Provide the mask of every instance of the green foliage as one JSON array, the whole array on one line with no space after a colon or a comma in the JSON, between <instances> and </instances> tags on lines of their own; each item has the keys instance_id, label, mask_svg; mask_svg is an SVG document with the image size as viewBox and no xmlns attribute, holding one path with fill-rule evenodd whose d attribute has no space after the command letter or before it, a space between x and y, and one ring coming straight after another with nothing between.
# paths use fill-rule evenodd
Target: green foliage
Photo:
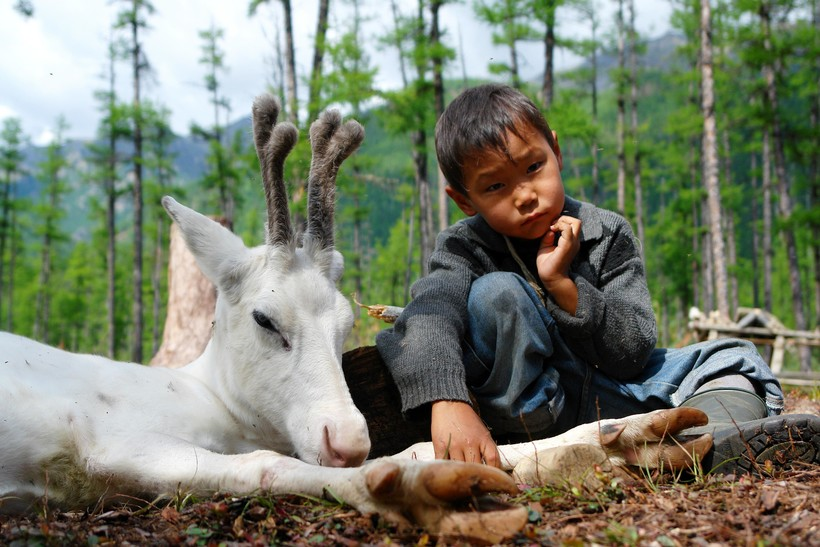
<instances>
[{"instance_id":1,"label":"green foliage","mask_svg":"<svg viewBox=\"0 0 820 547\"><path fill-rule=\"evenodd\" d=\"M84 351L105 351L106 263L106 191L113 190L117 208L115 234L117 251L115 301L116 354L126 357L130 346L133 227L129 189L130 148L123 142L131 135L134 111L109 91L97 93L101 120L97 139L83 148L46 149L34 174L26 173L20 120L5 119L0 144L0 327L33 335L39 292L52 298L49 341ZM418 13L398 16L376 43L361 33L358 20L349 19L328 34L325 69L318 83L320 108L336 107L365 124L368 136L360 150L345 163L338 176L337 245L347 259L341 290L364 304L406 305L410 284L420 275L419 216L413 152L426 153L429 173L436 173L432 139L435 117L431 66L436 59L449 63L455 56L446 43L429 46L427 23ZM805 295L814 294L812 257L820 215L816 202L817 127L809 114L817 100L816 76L818 45L808 0L771 0L775 30L770 49L764 47L758 15L762 0L732 0L714 11L715 78L721 159L723 208L734 219L738 258L729 275L737 282L741 305L754 305L763 274L758 240L761 232L762 131L771 125L774 113L763 97L762 66L776 61L786 159L795 207L791 218L779 218L775 204L775 230L790 226L795 232ZM697 58L699 1L676 0L672 21L678 32L676 55L641 68L638 110L640 125L638 139L626 145L641 152L646 232L644 250L649 286L658 315L667 318L663 340L673 345L685 331L688 307L703 306L701 144L702 123ZM226 70L219 46L223 31L214 27L200 33L206 94L201 101L216 109L213 126L193 129L207 144L206 170L196 182L173 170L180 160L169 153L175 138L168 126L168 111L146 102L139 111L146 143L142 163L145 173L147 272L164 256L154 252L167 246L167 219L158 199L169 192L207 214L224 213L231 206L234 229L250 246L261 242L265 218L264 197L255 153L245 130L228 130L227 104L218 92ZM564 161L563 175L568 194L581 199L594 199L591 147L595 142L603 194L597 204L614 209L616 174L616 91L605 65L600 66L594 120L590 65L560 75L547 119L558 134ZM543 37L542 25L569 7L591 17L595 2L486 1L474 4L493 27L496 43L507 45ZM305 124L299 142L285 164L293 217L303 220L310 153ZM400 89L377 90L377 72L367 53L385 45L398 51L408 84ZM348 346L371 344L381 324L361 313ZM774 233L773 286L790 286L785 250ZM558 41L585 57L608 48L601 40L578 36ZM788 290L775 290L771 311L789 326L793 325L792 304ZM50 288L38 288L45 234L54 239ZM144 27L150 4L142 1L136 14L129 1L116 25ZM32 175L37 192L31 200L17 193L22 182ZM522 89L536 98L541 82L522 82ZM445 82L449 100L466 82ZM421 130L428 138L414 150L411 135ZM627 201L626 217L635 220L635 202ZM162 304L158 317L148 316L146 327L162 321ZM111 63L123 62L112 45ZM601 21L604 37L614 21ZM249 1L251 13L265 1ZM146 295L154 289L146 279ZM645 59L656 53L649 46Z\"/></svg>"}]
</instances>

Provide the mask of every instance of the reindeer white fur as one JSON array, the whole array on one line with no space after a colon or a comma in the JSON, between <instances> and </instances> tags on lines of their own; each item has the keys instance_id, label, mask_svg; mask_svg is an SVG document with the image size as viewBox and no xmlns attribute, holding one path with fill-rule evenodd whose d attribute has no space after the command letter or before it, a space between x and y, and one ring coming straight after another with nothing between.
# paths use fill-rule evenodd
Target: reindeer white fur
<instances>
[{"instance_id":1,"label":"reindeer white fur","mask_svg":"<svg viewBox=\"0 0 820 547\"><path fill-rule=\"evenodd\" d=\"M525 523L527 511L517 507L494 520L480 512L471 526L454 520L453 502L489 492L517 492L513 479L503 471L473 464L416 461L413 456L433 458L430 445L413 446L401 457L379 459L362 466L371 447L364 418L351 401L340 366L343 341L353 325L352 309L335 287L343 268L342 256L333 248L333 212L335 176L342 161L362 143L363 129L353 120L343 124L337 112L326 112L311 128L312 160L309 181L308 229L299 242L289 222L282 163L296 141L296 129L288 123L276 124L279 108L273 97L262 96L253 103L254 135L266 190L268 221L266 244L249 250L231 231L166 196L162 204L178 224L202 271L219 289L212 339L201 357L181 369L154 368L92 356L73 354L12 334L0 333L0 512L24 512L45 501L68 508L93 507L112 499L150 498L180 491L250 493L261 490L276 494L298 492L321 497L325 488L361 511L376 511L396 521L414 520L432 531L463 531L474 525L515 531ZM698 411L668 411L583 427L558 439L502 449L509 468L532 457L536 449L568 442L585 442L604 446L628 463L650 462L660 457L674 463L693 450L694 445L676 446L670 435L703 419ZM697 457L709 447L702 444L694 448Z\"/></svg>"}]
</instances>

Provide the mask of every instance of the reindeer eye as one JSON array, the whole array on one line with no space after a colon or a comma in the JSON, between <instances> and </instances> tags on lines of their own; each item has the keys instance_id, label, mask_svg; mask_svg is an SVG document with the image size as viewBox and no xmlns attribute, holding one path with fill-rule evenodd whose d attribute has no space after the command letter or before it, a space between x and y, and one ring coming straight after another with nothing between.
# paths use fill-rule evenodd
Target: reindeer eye
<instances>
[{"instance_id":1,"label":"reindeer eye","mask_svg":"<svg viewBox=\"0 0 820 547\"><path fill-rule=\"evenodd\" d=\"M253 314L252 314L255 321L259 326L269 331L274 332L278 332L278 330L267 316L258 310L254 310Z\"/></svg>"},{"instance_id":2,"label":"reindeer eye","mask_svg":"<svg viewBox=\"0 0 820 547\"><path fill-rule=\"evenodd\" d=\"M261 327L270 332L279 336L281 340L283 347L286 351L290 351L291 347L290 343L286 337L279 330L273 323L268 316L258 310L254 310L252 315L256 323Z\"/></svg>"}]
</instances>

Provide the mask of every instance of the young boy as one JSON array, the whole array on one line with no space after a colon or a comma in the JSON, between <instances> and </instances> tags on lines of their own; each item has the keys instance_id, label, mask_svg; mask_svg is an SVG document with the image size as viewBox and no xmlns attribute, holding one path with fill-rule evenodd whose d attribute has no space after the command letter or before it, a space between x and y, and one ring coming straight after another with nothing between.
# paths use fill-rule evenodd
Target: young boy
<instances>
[{"instance_id":1,"label":"young boy","mask_svg":"<svg viewBox=\"0 0 820 547\"><path fill-rule=\"evenodd\" d=\"M430 274L413 285L413 297L392 328L378 334L377 346L401 393L403 410L408 417L429 418L436 457L500 465L496 442L517 442L559 434L579 424L681 405L697 406L709 414L711 429L734 426L734 440L720 441L720 432L715 433L715 465L732 456L740 423L779 414L784 406L782 388L752 344L739 340L722 339L679 349L656 349L656 326L640 251L627 221L617 214L565 196L561 177L562 159L558 139L536 106L523 94L508 86L489 84L466 90L449 105L436 126L436 149L440 166L448 183L447 194L468 217L441 233L430 261ZM808 434L815 450L820 442L820 419L803 416L801 424L760 422L743 434L749 437L783 430L774 440L785 443L792 436Z\"/></svg>"}]
</instances>

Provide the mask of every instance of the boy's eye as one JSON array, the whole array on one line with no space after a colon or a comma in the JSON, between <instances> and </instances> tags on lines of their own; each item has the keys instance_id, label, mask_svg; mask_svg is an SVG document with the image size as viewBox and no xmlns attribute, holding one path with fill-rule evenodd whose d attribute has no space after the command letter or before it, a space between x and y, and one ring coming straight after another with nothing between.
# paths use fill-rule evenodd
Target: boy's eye
<instances>
[{"instance_id":1,"label":"boy's eye","mask_svg":"<svg viewBox=\"0 0 820 547\"><path fill-rule=\"evenodd\" d=\"M527 173L531 173L535 172L539 170L543 164L543 162L535 162L530 165L527 169Z\"/></svg>"},{"instance_id":2,"label":"boy's eye","mask_svg":"<svg viewBox=\"0 0 820 547\"><path fill-rule=\"evenodd\" d=\"M498 182L500 183L496 183L492 184L485 188L485 192L495 192L499 190L504 187L503 183Z\"/></svg>"}]
</instances>

